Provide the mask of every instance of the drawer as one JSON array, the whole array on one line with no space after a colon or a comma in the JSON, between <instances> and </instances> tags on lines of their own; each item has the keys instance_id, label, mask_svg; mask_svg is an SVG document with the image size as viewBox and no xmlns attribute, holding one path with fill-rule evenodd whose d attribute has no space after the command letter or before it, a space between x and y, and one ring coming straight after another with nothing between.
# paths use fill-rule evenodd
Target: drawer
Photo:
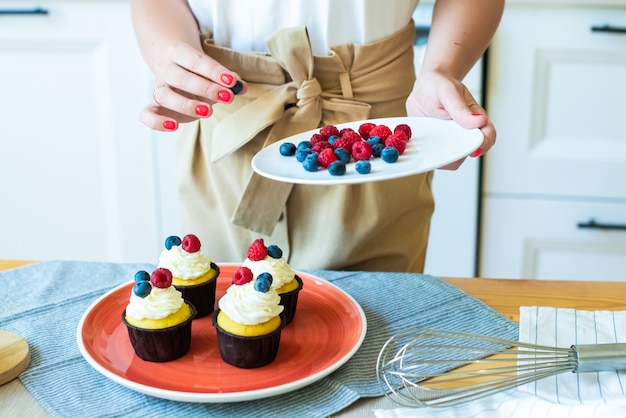
<instances>
[{"instance_id":1,"label":"drawer","mask_svg":"<svg viewBox=\"0 0 626 418\"><path fill-rule=\"evenodd\" d=\"M482 218L480 256L480 277L525 278L568 280L626 281L626 202L542 199L531 199L492 197L484 199Z\"/></svg>"}]
</instances>

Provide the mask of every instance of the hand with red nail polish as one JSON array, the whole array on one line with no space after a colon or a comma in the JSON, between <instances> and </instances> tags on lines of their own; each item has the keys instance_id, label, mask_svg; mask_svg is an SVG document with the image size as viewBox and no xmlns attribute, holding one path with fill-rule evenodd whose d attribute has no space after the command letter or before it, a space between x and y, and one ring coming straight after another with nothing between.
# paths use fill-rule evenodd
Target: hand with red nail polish
<instances>
[{"instance_id":1,"label":"hand with red nail polish","mask_svg":"<svg viewBox=\"0 0 626 418\"><path fill-rule=\"evenodd\" d=\"M485 111L474 98L462 82L450 76L438 71L422 71L416 81L406 104L408 116L425 116L446 119L452 119L466 129L480 129L484 137L483 142L479 148L472 153L469 157L476 157L484 155L495 143L496 133L493 123L489 119ZM440 168L442 169L455 170L463 163L464 159L462 159Z\"/></svg>"}]
</instances>

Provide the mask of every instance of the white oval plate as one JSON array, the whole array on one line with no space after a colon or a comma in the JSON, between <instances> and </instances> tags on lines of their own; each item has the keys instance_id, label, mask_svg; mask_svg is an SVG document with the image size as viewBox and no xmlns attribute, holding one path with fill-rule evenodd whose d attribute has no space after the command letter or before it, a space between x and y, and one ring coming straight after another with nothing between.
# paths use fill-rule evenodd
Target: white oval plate
<instances>
[{"instance_id":1,"label":"white oval plate","mask_svg":"<svg viewBox=\"0 0 626 418\"><path fill-rule=\"evenodd\" d=\"M360 125L367 122L386 125L392 130L399 124L408 124L412 131L412 137L408 142L406 150L395 163L386 163L380 158L371 159L372 168L369 174L358 174L355 169L355 162L347 163L345 176L333 176L325 169L314 172L307 172L294 156L288 157L281 155L279 151L280 145L285 142L291 142L297 145L299 142L310 139L313 133L319 132L319 128L283 139L265 148L255 155L252 161L252 167L258 174L271 179L288 183L322 185L353 184L393 179L429 171L466 157L478 148L484 139L480 129L466 129L451 120L421 117L396 117L365 120L335 125L338 129L349 128L357 130Z\"/></svg>"}]
</instances>

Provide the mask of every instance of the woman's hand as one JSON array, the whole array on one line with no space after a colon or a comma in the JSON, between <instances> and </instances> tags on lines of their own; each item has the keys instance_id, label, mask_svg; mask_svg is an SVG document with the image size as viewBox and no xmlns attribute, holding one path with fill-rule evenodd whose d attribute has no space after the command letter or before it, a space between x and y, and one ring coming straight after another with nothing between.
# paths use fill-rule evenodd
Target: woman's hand
<instances>
[{"instance_id":1,"label":"woman's hand","mask_svg":"<svg viewBox=\"0 0 626 418\"><path fill-rule=\"evenodd\" d=\"M463 83L440 73L426 71L419 75L407 100L406 107L408 116L424 116L445 119L452 119L465 129L479 128L485 136L482 145L469 156L476 157L483 155L494 145L496 138L496 132L494 126L487 116L485 111L477 102ZM455 170L463 163L464 159L455 162L442 167L442 169Z\"/></svg>"},{"instance_id":2,"label":"woman's hand","mask_svg":"<svg viewBox=\"0 0 626 418\"><path fill-rule=\"evenodd\" d=\"M216 103L231 103L235 95L245 93L246 86L236 73L230 71L201 51L188 44L181 43L171 45L163 56L153 67L156 81L153 93L153 103L143 108L140 113L140 120L150 128L163 131L172 131L177 129L180 123L185 123L201 118L210 117L213 111L212 105Z\"/></svg>"}]
</instances>

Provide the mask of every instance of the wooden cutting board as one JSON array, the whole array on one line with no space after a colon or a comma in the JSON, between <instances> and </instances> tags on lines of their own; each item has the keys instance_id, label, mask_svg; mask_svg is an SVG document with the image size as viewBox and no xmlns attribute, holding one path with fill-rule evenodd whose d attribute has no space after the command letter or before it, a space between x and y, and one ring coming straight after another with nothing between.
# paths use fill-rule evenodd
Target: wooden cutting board
<instances>
[{"instance_id":1,"label":"wooden cutting board","mask_svg":"<svg viewBox=\"0 0 626 418\"><path fill-rule=\"evenodd\" d=\"M20 336L11 332L0 330L0 385L9 382L15 378L27 368L30 362L30 353L28 343Z\"/></svg>"}]
</instances>

